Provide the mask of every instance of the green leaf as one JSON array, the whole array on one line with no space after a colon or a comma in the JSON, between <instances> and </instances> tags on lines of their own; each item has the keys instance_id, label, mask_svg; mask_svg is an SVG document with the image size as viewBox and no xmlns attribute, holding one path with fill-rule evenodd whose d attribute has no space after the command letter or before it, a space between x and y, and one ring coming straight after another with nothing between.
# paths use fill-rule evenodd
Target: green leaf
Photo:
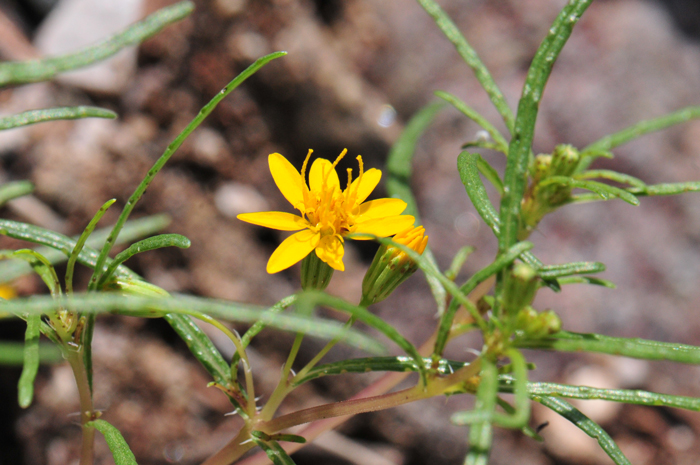
<instances>
[{"instance_id":1,"label":"green leaf","mask_svg":"<svg viewBox=\"0 0 700 465\"><path fill-rule=\"evenodd\" d=\"M477 392L474 413L486 419L476 421L471 423L469 434L469 451L465 460L465 465L487 465L491 448L493 436L493 426L491 420L495 410L498 386L497 378L498 374L496 366L493 362L483 359L480 383ZM452 416L452 421L458 424L463 424L464 416L473 412L460 412Z\"/></svg>"},{"instance_id":2,"label":"green leaf","mask_svg":"<svg viewBox=\"0 0 700 465\"><path fill-rule=\"evenodd\" d=\"M17 239L47 246L53 249L60 251L66 259L71 253L77 241L63 235L37 226L5 219L0 219L0 234ZM99 254L93 249L85 246L78 257L78 262L93 269ZM117 269L120 275L137 278L139 276L122 266ZM2 273L2 279L6 282L17 276L16 268L12 273Z\"/></svg>"},{"instance_id":3,"label":"green leaf","mask_svg":"<svg viewBox=\"0 0 700 465\"><path fill-rule=\"evenodd\" d=\"M482 156L477 154L476 166L479 171L496 189L501 197L504 192L503 184L499 174Z\"/></svg>"},{"instance_id":4,"label":"green leaf","mask_svg":"<svg viewBox=\"0 0 700 465\"><path fill-rule=\"evenodd\" d=\"M387 191L391 197L399 198L407 203L407 209L402 213L414 216L416 225L421 224L416 201L409 183L412 173L412 164L416 145L419 138L431 123L437 114L444 106L441 102L428 104L412 117L397 140L392 147L389 153L386 166L386 185ZM428 276L427 281L436 302L439 315L445 310L446 292L439 282L432 277ZM436 267L437 264L429 246L424 250L424 254Z\"/></svg>"},{"instance_id":5,"label":"green leaf","mask_svg":"<svg viewBox=\"0 0 700 465\"><path fill-rule=\"evenodd\" d=\"M651 196L674 195L690 192L696 192L700 191L700 182L694 182L668 183L661 184L649 185L642 187L632 187L627 190L637 196Z\"/></svg>"},{"instance_id":6,"label":"green leaf","mask_svg":"<svg viewBox=\"0 0 700 465\"><path fill-rule=\"evenodd\" d=\"M98 118L115 119L117 114L109 110L96 107L82 106L76 107L66 107L36 110L28 111L14 115L4 117L0 117L0 130L4 130L33 124L43 122L61 120L67 120L94 117ZM0 73L2 68L0 63Z\"/></svg>"},{"instance_id":7,"label":"green leaf","mask_svg":"<svg viewBox=\"0 0 700 465\"><path fill-rule=\"evenodd\" d=\"M640 390L612 389L603 389L584 386L577 386L543 382L528 383L527 389L531 396L540 396L572 398L586 400L602 400L632 404L652 406L660 406L685 409L695 411L700 411L700 398L664 394ZM511 378L504 377L502 384L502 392L511 392Z\"/></svg>"},{"instance_id":8,"label":"green leaf","mask_svg":"<svg viewBox=\"0 0 700 465\"><path fill-rule=\"evenodd\" d=\"M452 262L448 270L444 273L446 277L452 281L454 281L461 270L465 262L469 256L473 253L475 249L469 246L465 246L460 248L453 258Z\"/></svg>"},{"instance_id":9,"label":"green leaf","mask_svg":"<svg viewBox=\"0 0 700 465\"><path fill-rule=\"evenodd\" d=\"M137 44L154 35L168 25L178 21L190 14L194 8L193 2L185 1L160 10L141 21L114 35L94 45L74 53L45 59L22 62L10 62L0 63L0 87L10 84L35 82L48 80L62 72L83 67L105 59L115 54L123 48Z\"/></svg>"},{"instance_id":10,"label":"green leaf","mask_svg":"<svg viewBox=\"0 0 700 465\"><path fill-rule=\"evenodd\" d=\"M500 221L499 216L489 199L485 188L481 180L477 166L479 155L470 153L465 151L458 156L458 169L460 177L468 195L478 213L484 221L492 230L495 236L499 238L500 232ZM529 251L525 251L520 258L537 271L544 265L533 255Z\"/></svg>"},{"instance_id":11,"label":"green leaf","mask_svg":"<svg viewBox=\"0 0 700 465\"><path fill-rule=\"evenodd\" d=\"M607 152L616 147L648 133L654 132L681 123L700 117L700 106L692 106L655 118L641 121L631 126L620 131L604 137L584 148L581 152L582 159L577 169L578 173L584 171L591 163L595 155L601 152Z\"/></svg>"},{"instance_id":12,"label":"green leaf","mask_svg":"<svg viewBox=\"0 0 700 465\"><path fill-rule=\"evenodd\" d=\"M326 364L320 365L311 369L304 377L294 382L295 387L311 380L329 375L338 375L347 373L388 372L419 372L419 367L415 362L413 358L404 356L396 357L377 357L348 359ZM437 373L441 375L448 375L465 366L469 365L469 363L443 359L439 359L437 363ZM423 357L424 363L427 366L433 363L432 358Z\"/></svg>"},{"instance_id":13,"label":"green leaf","mask_svg":"<svg viewBox=\"0 0 700 465\"><path fill-rule=\"evenodd\" d=\"M202 365L212 377L215 382L222 386L227 386L231 380L231 374L229 366L211 340L192 319L190 316L182 314L170 314L164 315L164 318L178 335L185 343L193 355Z\"/></svg>"},{"instance_id":14,"label":"green leaf","mask_svg":"<svg viewBox=\"0 0 700 465\"><path fill-rule=\"evenodd\" d=\"M611 289L615 289L616 285L611 281L595 277L589 276L568 276L570 277L556 278L560 285L573 284L589 284L602 286Z\"/></svg>"},{"instance_id":15,"label":"green leaf","mask_svg":"<svg viewBox=\"0 0 700 465\"><path fill-rule=\"evenodd\" d=\"M20 366L24 364L24 356L25 342L0 342L0 365L13 366ZM55 344L49 343L40 343L38 347L40 363L49 363L47 364L59 363L64 360L59 349Z\"/></svg>"},{"instance_id":16,"label":"green leaf","mask_svg":"<svg viewBox=\"0 0 700 465\"><path fill-rule=\"evenodd\" d=\"M534 340L518 340L513 343L522 348L555 350L566 352L594 352L650 360L666 360L683 363L694 364L700 364L700 347L693 346L677 343L671 343L633 338L625 338L613 337L596 334L585 334L562 331L548 338Z\"/></svg>"},{"instance_id":17,"label":"green leaf","mask_svg":"<svg viewBox=\"0 0 700 465\"><path fill-rule=\"evenodd\" d=\"M23 368L18 384L18 400L21 408L26 408L30 406L33 398L34 390L34 383L38 370L40 360L39 347L39 343L41 315L31 315L27 317L27 328L25 334L24 361Z\"/></svg>"},{"instance_id":18,"label":"green leaf","mask_svg":"<svg viewBox=\"0 0 700 465\"><path fill-rule=\"evenodd\" d=\"M501 199L500 212L501 233L499 237L499 252L503 253L509 249L517 242L520 225L521 204L527 183L527 173L538 110L545 86L555 62L562 49L572 32L573 28L593 0L569 0L566 6L562 9L549 30L548 34L539 47L528 71L518 109L510 143L504 179L504 194Z\"/></svg>"},{"instance_id":19,"label":"green leaf","mask_svg":"<svg viewBox=\"0 0 700 465\"><path fill-rule=\"evenodd\" d=\"M0 188L0 206L4 205L10 200L30 194L34 191L34 185L28 181L14 181L3 184Z\"/></svg>"},{"instance_id":20,"label":"green leaf","mask_svg":"<svg viewBox=\"0 0 700 465\"><path fill-rule=\"evenodd\" d=\"M30 249L21 249L14 251L0 251L0 258L14 258L26 261L39 276L49 289L53 297L60 297L62 293L59 281L54 268L47 259L35 251Z\"/></svg>"},{"instance_id":21,"label":"green leaf","mask_svg":"<svg viewBox=\"0 0 700 465\"><path fill-rule=\"evenodd\" d=\"M289 456L284 449L280 446L278 442L273 440L269 441L264 441L259 439L254 436L251 436L251 440L263 450L274 465L295 465L294 461Z\"/></svg>"},{"instance_id":22,"label":"green leaf","mask_svg":"<svg viewBox=\"0 0 700 465\"><path fill-rule=\"evenodd\" d=\"M47 313L56 310L62 305L68 305L75 311L92 314L111 312L127 315L148 310L166 313L188 314L189 312L200 313L213 317L249 323L262 321L269 327L326 339L338 338L345 343L370 352L381 353L385 351L383 345L357 330L344 328L344 325L331 321L299 315L282 314L260 307L232 302L182 295L174 295L170 298L122 296L111 293L93 293L79 294L75 293L71 298L55 300L45 296L28 298L21 298L0 302L0 310L18 315Z\"/></svg>"},{"instance_id":23,"label":"green leaf","mask_svg":"<svg viewBox=\"0 0 700 465\"><path fill-rule=\"evenodd\" d=\"M418 2L433 19L436 24L447 38L453 44L464 61L473 71L476 77L488 95L491 101L503 119L509 132L513 134L514 124L514 117L503 95L486 67L450 18L441 8L435 0L418 0Z\"/></svg>"},{"instance_id":24,"label":"green leaf","mask_svg":"<svg viewBox=\"0 0 700 465\"><path fill-rule=\"evenodd\" d=\"M595 181L580 180L564 176L552 176L547 178L538 184L537 188L540 189L550 185L560 185L575 188L579 188L592 191L599 195L604 200L608 200L612 198L619 198L635 206L639 206L639 200L627 191L619 188Z\"/></svg>"},{"instance_id":25,"label":"green leaf","mask_svg":"<svg viewBox=\"0 0 700 465\"><path fill-rule=\"evenodd\" d=\"M115 464L116 465L137 465L137 463L134 455L118 429L109 423L100 419L96 419L85 424L86 427L91 427L96 429L102 433L112 454Z\"/></svg>"},{"instance_id":26,"label":"green leaf","mask_svg":"<svg viewBox=\"0 0 700 465\"><path fill-rule=\"evenodd\" d=\"M647 186L642 180L627 174L616 172L616 171L600 169L601 170L587 170L579 174L572 176L577 179L591 179L598 178L605 179L624 184L629 184L630 186L640 188L641 191Z\"/></svg>"},{"instance_id":27,"label":"green leaf","mask_svg":"<svg viewBox=\"0 0 700 465\"><path fill-rule=\"evenodd\" d=\"M70 254L66 268L65 280L67 293L72 295L73 289L73 279L74 267L80 253L85 245L87 240L94 230L97 224L107 210L117 199L111 199L104 203L98 211L93 217L85 229L84 229Z\"/></svg>"},{"instance_id":28,"label":"green leaf","mask_svg":"<svg viewBox=\"0 0 700 465\"><path fill-rule=\"evenodd\" d=\"M128 200L122 212L102 248L95 267L93 275L90 280L89 290L96 290L101 279L103 268L108 259L109 254L121 230L136 204L140 199L157 174L189 135L196 129L221 101L247 79L269 62L286 54L286 52L275 52L258 59L230 82L200 110L196 117L192 120L170 144L148 172L146 176Z\"/></svg>"},{"instance_id":29,"label":"green leaf","mask_svg":"<svg viewBox=\"0 0 700 465\"><path fill-rule=\"evenodd\" d=\"M184 236L177 234L163 234L145 239L133 244L125 250L119 253L114 259L107 269L102 275L100 282L98 283L98 287L105 283L114 273L119 265L136 254L166 247L176 247L184 249L191 247L191 241Z\"/></svg>"},{"instance_id":30,"label":"green leaf","mask_svg":"<svg viewBox=\"0 0 700 465\"><path fill-rule=\"evenodd\" d=\"M71 238L34 226L15 222L4 222L0 221L0 233L19 239L41 244L47 244L49 247L39 247L34 249L55 265L67 260L69 255L75 247L77 238ZM150 235L166 227L170 222L170 218L166 215L156 215L129 221L122 230L116 244L127 243L144 236ZM100 246L111 231L111 227L97 230L85 241L88 247L80 252L77 262L93 268L98 254L92 247ZM32 271L28 264L17 261L2 261L0 265L0 282L9 282L23 275L27 274ZM120 276L130 277L134 279L139 277L122 265L119 269Z\"/></svg>"},{"instance_id":31,"label":"green leaf","mask_svg":"<svg viewBox=\"0 0 700 465\"><path fill-rule=\"evenodd\" d=\"M567 276L581 274L599 273L605 271L605 265L599 262L573 262L559 265L548 265L544 266L538 270L538 275L544 279L556 279Z\"/></svg>"},{"instance_id":32,"label":"green leaf","mask_svg":"<svg viewBox=\"0 0 700 465\"><path fill-rule=\"evenodd\" d=\"M485 118L479 113L457 97L447 92L441 91L436 91L435 95L451 104L463 114L487 131L494 143L497 150L507 155L508 143L500 132Z\"/></svg>"},{"instance_id":33,"label":"green leaf","mask_svg":"<svg viewBox=\"0 0 700 465\"><path fill-rule=\"evenodd\" d=\"M534 400L549 408L570 421L589 436L597 440L600 446L613 461L617 465L632 465L621 451L617 445L607 433L596 423L591 420L577 409L567 402L556 398L544 396L533 396Z\"/></svg>"}]
</instances>

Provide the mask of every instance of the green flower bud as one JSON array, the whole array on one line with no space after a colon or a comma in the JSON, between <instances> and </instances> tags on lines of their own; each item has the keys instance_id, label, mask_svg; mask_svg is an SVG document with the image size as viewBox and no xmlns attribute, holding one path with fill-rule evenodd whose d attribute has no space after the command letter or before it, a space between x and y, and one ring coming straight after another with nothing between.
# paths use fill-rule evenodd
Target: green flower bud
<instances>
[{"instance_id":1,"label":"green flower bud","mask_svg":"<svg viewBox=\"0 0 700 465\"><path fill-rule=\"evenodd\" d=\"M369 305L385 299L404 281L417 270L417 263L396 246L382 244L377 252L363 280L362 291L362 305ZM425 250L428 240L424 227L420 226L400 232L393 237L393 241L406 246L420 254Z\"/></svg>"},{"instance_id":2,"label":"green flower bud","mask_svg":"<svg viewBox=\"0 0 700 465\"><path fill-rule=\"evenodd\" d=\"M571 176L575 170L578 164L580 158L578 150L572 146L567 144L563 144L556 147L552 154L551 175L564 176Z\"/></svg>"},{"instance_id":3,"label":"green flower bud","mask_svg":"<svg viewBox=\"0 0 700 465\"><path fill-rule=\"evenodd\" d=\"M536 271L531 267L524 263L516 263L510 273L510 278L507 282L507 287L505 291L503 305L506 314L514 315L518 315L523 308L531 304L534 299L538 286L538 277Z\"/></svg>"}]
</instances>

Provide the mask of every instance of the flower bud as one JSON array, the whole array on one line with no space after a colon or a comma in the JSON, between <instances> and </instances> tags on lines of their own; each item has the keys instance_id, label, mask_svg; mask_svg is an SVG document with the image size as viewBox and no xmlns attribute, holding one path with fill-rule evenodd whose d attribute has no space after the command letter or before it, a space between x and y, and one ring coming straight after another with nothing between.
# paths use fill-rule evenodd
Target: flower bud
<instances>
[{"instance_id":1,"label":"flower bud","mask_svg":"<svg viewBox=\"0 0 700 465\"><path fill-rule=\"evenodd\" d=\"M382 244L376 254L371 265L364 278L362 288L363 292L362 305L368 305L385 299L404 281L417 270L417 263L402 250L396 246ZM420 254L424 253L428 240L424 227L418 226L396 234L392 240L409 248Z\"/></svg>"}]
</instances>

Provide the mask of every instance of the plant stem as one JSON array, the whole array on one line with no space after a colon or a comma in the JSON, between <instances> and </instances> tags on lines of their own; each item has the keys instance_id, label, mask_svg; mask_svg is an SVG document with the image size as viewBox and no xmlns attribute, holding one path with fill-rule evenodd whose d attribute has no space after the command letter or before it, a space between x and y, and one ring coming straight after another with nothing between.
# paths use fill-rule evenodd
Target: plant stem
<instances>
[{"instance_id":1,"label":"plant stem","mask_svg":"<svg viewBox=\"0 0 700 465\"><path fill-rule=\"evenodd\" d=\"M322 419L340 416L353 415L392 408L407 403L432 397L443 394L447 388L464 381L478 374L481 368L480 358L469 365L444 378L432 379L426 387L420 384L410 388L392 393L377 396L354 399L323 405L302 410L285 415L265 423L260 429L268 434L272 434L294 426Z\"/></svg>"},{"instance_id":2,"label":"plant stem","mask_svg":"<svg viewBox=\"0 0 700 465\"><path fill-rule=\"evenodd\" d=\"M288 389L290 385L289 378L293 365L303 340L304 335L298 332L285 364L279 381L269 400L263 408L260 417L264 419L271 419L277 409L288 393Z\"/></svg>"},{"instance_id":3,"label":"plant stem","mask_svg":"<svg viewBox=\"0 0 700 465\"><path fill-rule=\"evenodd\" d=\"M233 462L255 446L254 442L249 440L250 438L250 427L246 424L231 441L214 455L207 459L202 465L227 465Z\"/></svg>"},{"instance_id":4,"label":"plant stem","mask_svg":"<svg viewBox=\"0 0 700 465\"><path fill-rule=\"evenodd\" d=\"M93 401L86 368L83 361L83 350L82 346L77 348L66 345L63 346L63 352L71 367L75 378L79 394L80 410L80 418L82 429L82 441L80 465L92 465L94 454L94 445L95 429L91 427L85 427L86 423L95 419L95 413L93 410Z\"/></svg>"}]
</instances>

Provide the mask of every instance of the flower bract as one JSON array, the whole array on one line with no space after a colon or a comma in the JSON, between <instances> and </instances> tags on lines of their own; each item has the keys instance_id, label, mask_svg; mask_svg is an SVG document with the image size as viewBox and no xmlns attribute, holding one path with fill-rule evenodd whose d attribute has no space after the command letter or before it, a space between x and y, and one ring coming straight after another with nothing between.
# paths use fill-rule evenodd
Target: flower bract
<instances>
[{"instance_id":1,"label":"flower bract","mask_svg":"<svg viewBox=\"0 0 700 465\"><path fill-rule=\"evenodd\" d=\"M350 234L368 234L367 238L391 236L413 226L414 216L401 215L407 205L403 200L387 198L365 201L381 180L381 171L373 168L364 172L362 158L358 155L359 175L353 179L352 170L347 170L348 179L345 189L341 188L336 166L348 150L344 150L334 162L321 158L316 159L310 167L307 184L306 169L312 152L310 149L300 172L285 157L278 153L270 154L268 159L272 177L283 195L300 214L280 212L241 213L237 218L250 223L270 228L287 231L298 231L283 241L273 253L267 264L267 273L275 273L285 269L300 261L312 251L323 261L336 270L343 271L344 237Z\"/></svg>"}]
</instances>

